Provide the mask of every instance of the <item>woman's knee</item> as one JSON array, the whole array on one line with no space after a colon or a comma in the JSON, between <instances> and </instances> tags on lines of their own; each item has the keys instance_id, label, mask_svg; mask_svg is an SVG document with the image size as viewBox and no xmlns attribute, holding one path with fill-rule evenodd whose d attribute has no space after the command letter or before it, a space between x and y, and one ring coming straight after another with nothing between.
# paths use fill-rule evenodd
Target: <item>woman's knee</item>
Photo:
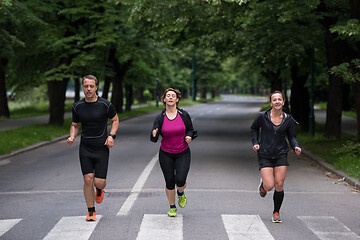
<instances>
[{"instance_id":1,"label":"woman's knee","mask_svg":"<svg viewBox=\"0 0 360 240\"><path fill-rule=\"evenodd\" d=\"M175 188L175 184L167 183L166 185L166 189L171 191L172 190L176 189Z\"/></svg>"},{"instance_id":2,"label":"woman's knee","mask_svg":"<svg viewBox=\"0 0 360 240\"><path fill-rule=\"evenodd\" d=\"M186 184L186 179L177 179L176 182L176 186L180 188L184 187Z\"/></svg>"}]
</instances>

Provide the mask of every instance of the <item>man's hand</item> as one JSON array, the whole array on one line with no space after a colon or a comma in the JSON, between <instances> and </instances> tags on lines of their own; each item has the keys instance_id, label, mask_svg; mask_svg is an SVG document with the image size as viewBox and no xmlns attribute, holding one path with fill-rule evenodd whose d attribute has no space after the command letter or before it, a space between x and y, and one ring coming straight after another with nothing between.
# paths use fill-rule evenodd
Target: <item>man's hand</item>
<instances>
[{"instance_id":1,"label":"man's hand","mask_svg":"<svg viewBox=\"0 0 360 240\"><path fill-rule=\"evenodd\" d=\"M301 154L301 148L299 147L295 147L295 152L298 156L299 155Z\"/></svg>"},{"instance_id":2,"label":"man's hand","mask_svg":"<svg viewBox=\"0 0 360 240\"><path fill-rule=\"evenodd\" d=\"M104 145L105 145L109 148L112 148L114 145L114 139L110 136L108 136Z\"/></svg>"},{"instance_id":3,"label":"man's hand","mask_svg":"<svg viewBox=\"0 0 360 240\"><path fill-rule=\"evenodd\" d=\"M67 144L70 146L72 146L73 143L75 138L73 137L69 137L67 140Z\"/></svg>"}]
</instances>

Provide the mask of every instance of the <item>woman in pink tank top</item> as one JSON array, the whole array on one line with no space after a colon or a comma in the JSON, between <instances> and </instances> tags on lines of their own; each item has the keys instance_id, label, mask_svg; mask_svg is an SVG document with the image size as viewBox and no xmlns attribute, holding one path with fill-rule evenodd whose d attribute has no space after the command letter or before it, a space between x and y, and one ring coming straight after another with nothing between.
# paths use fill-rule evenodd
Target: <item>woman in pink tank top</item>
<instances>
[{"instance_id":1,"label":"woman in pink tank top","mask_svg":"<svg viewBox=\"0 0 360 240\"><path fill-rule=\"evenodd\" d=\"M178 205L182 208L186 206L187 200L184 191L187 184L186 179L190 168L191 156L189 145L193 139L197 137L197 133L193 128L190 116L186 111L178 108L178 105L181 99L181 93L178 89L168 88L162 95L161 100L165 108L155 119L153 127L150 136L151 141L156 142L161 134L162 138L159 153L159 161L165 180L166 185L165 190L167 198L169 202L170 208L167 215L175 218L177 211L175 204L176 193L177 191L178 198ZM177 189L175 193L175 185Z\"/></svg>"}]
</instances>

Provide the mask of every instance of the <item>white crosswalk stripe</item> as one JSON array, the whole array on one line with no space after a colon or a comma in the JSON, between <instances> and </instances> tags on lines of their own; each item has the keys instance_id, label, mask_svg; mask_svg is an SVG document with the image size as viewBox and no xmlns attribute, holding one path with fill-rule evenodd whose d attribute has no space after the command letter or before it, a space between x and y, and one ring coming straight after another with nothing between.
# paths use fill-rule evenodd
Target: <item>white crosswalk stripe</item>
<instances>
[{"instance_id":1,"label":"white crosswalk stripe","mask_svg":"<svg viewBox=\"0 0 360 240\"><path fill-rule=\"evenodd\" d=\"M183 240L183 216L179 214L175 217L169 217L164 214L145 214L143 218L137 238L137 240L152 240L156 239L167 240Z\"/></svg>"},{"instance_id":2,"label":"white crosswalk stripe","mask_svg":"<svg viewBox=\"0 0 360 240\"><path fill-rule=\"evenodd\" d=\"M96 221L92 222L87 222L84 216L64 217L61 219L47 235L43 240L60 240L64 239L71 240L86 240L90 237L96 226L101 218L101 214L96 216Z\"/></svg>"},{"instance_id":3,"label":"white crosswalk stripe","mask_svg":"<svg viewBox=\"0 0 360 240\"><path fill-rule=\"evenodd\" d=\"M151 240L155 239L168 240L183 240L184 224L184 220L183 215L179 214L175 217L169 217L165 214L144 214L136 240ZM259 215L236 215L222 214L221 219L225 228L229 240L275 240L263 222ZM319 240L360 240L359 236L333 216L297 216L306 227L312 231ZM45 237L44 240L56 240L60 239L77 240L85 240L89 239L101 219L101 215L98 215L96 221L92 222L86 222L84 216L65 217L61 218ZM23 219L5 219L0 221L0 237L6 233Z\"/></svg>"},{"instance_id":4,"label":"white crosswalk stripe","mask_svg":"<svg viewBox=\"0 0 360 240\"><path fill-rule=\"evenodd\" d=\"M0 236L1 236L11 229L13 227L23 219L7 219L5 220L0 220Z\"/></svg>"},{"instance_id":5,"label":"white crosswalk stripe","mask_svg":"<svg viewBox=\"0 0 360 240\"><path fill-rule=\"evenodd\" d=\"M229 240L249 240L247 239L256 240L275 240L270 233L261 219L259 215L221 215Z\"/></svg>"},{"instance_id":6,"label":"white crosswalk stripe","mask_svg":"<svg viewBox=\"0 0 360 240\"><path fill-rule=\"evenodd\" d=\"M320 240L334 240L338 239L345 240L359 240L360 238L357 234L353 232L347 227L342 223L332 216L297 216Z\"/></svg>"}]
</instances>

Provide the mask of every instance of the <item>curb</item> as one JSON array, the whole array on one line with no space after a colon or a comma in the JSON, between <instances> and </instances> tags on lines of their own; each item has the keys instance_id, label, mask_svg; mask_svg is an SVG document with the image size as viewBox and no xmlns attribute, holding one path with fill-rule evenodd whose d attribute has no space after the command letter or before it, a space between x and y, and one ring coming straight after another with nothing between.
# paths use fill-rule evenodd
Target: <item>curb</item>
<instances>
[{"instance_id":1,"label":"curb","mask_svg":"<svg viewBox=\"0 0 360 240\"><path fill-rule=\"evenodd\" d=\"M1 155L0 156L0 160L4 160L8 158L10 158L16 155L39 148L43 146L47 145L67 139L69 135L68 134L66 135L52 139L52 140L40 142L30 146L20 149L14 151L9 154Z\"/></svg>"},{"instance_id":2,"label":"curb","mask_svg":"<svg viewBox=\"0 0 360 240\"><path fill-rule=\"evenodd\" d=\"M317 156L306 150L302 149L302 153L309 158L315 162L328 171L334 174L343 179L343 181L344 181L353 186L357 189L360 189L360 181L357 179L349 176L344 172L343 171L334 169L332 165L326 162L321 157Z\"/></svg>"}]
</instances>

